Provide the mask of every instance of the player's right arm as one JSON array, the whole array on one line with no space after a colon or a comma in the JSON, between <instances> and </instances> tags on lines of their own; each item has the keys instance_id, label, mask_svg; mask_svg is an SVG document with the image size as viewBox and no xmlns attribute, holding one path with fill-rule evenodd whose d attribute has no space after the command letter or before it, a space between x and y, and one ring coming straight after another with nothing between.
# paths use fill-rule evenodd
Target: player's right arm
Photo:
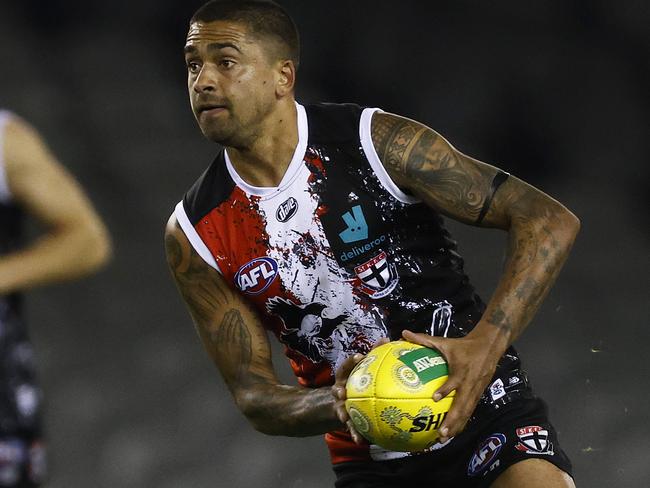
<instances>
[{"instance_id":1,"label":"player's right arm","mask_svg":"<svg viewBox=\"0 0 650 488\"><path fill-rule=\"evenodd\" d=\"M48 284L76 278L92 273L108 261L111 251L110 236L104 224L80 185L57 160L37 131L22 119L12 116L4 130L4 143L0 157L3 162L9 190L13 201L29 215L45 227L43 235L26 246L0 257L0 294L6 294Z\"/></svg>"},{"instance_id":2,"label":"player's right arm","mask_svg":"<svg viewBox=\"0 0 650 488\"><path fill-rule=\"evenodd\" d=\"M335 402L330 386L314 389L282 384L276 376L271 359L271 350L267 335L256 313L237 292L230 287L221 274L204 262L193 248L172 214L167 225L165 239L167 261L178 288L188 308L203 345L222 375L239 409L258 431L271 435L302 436L315 435L342 428L335 410Z\"/></svg>"}]
</instances>

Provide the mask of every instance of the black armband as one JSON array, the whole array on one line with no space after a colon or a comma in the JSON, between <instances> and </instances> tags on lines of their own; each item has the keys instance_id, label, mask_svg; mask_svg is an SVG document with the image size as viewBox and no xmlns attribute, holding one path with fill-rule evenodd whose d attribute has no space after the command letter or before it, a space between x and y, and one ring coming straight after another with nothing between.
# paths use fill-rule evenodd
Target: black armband
<instances>
[{"instance_id":1,"label":"black armband","mask_svg":"<svg viewBox=\"0 0 650 488\"><path fill-rule=\"evenodd\" d=\"M478 225L482 222L490 207L493 198L496 192L501 185L507 180L510 175L506 172L498 170L492 181L489 195L486 198L483 205L475 224Z\"/></svg>"}]
</instances>

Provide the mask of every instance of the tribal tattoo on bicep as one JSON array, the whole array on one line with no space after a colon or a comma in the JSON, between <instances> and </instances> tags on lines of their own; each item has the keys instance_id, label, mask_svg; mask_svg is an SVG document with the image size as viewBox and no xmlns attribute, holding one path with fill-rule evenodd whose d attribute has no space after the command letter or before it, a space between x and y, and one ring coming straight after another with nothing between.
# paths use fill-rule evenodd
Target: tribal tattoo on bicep
<instances>
[{"instance_id":1,"label":"tribal tattoo on bicep","mask_svg":"<svg viewBox=\"0 0 650 488\"><path fill-rule=\"evenodd\" d=\"M180 228L176 222L173 228L168 230L165 237L165 245L168 263L178 288L186 303L201 338L207 351L219 367L229 387L233 388L254 382L275 382L275 377L272 369L270 349L266 335L254 312L228 286L215 270L209 267L182 236Z\"/></svg>"},{"instance_id":2,"label":"tribal tattoo on bicep","mask_svg":"<svg viewBox=\"0 0 650 488\"><path fill-rule=\"evenodd\" d=\"M494 167L471 158L457 151L441 136L431 129L417 122L391 114L378 113L373 116L372 125L372 140L379 157L388 172L398 185L410 190L427 203L444 214L466 223L478 225L484 222L490 225L499 226L504 225L495 212L489 212L493 195L505 179L502 175L508 175Z\"/></svg>"},{"instance_id":3,"label":"tribal tattoo on bicep","mask_svg":"<svg viewBox=\"0 0 650 488\"><path fill-rule=\"evenodd\" d=\"M557 276L568 253L579 226L575 217L557 202L540 191L494 167L471 158L455 150L442 136L421 124L392 114L376 113L372 121L372 138L376 151L388 173L398 185L413 192L425 202L442 213L466 223L497 227L508 231L510 235L508 254L502 277L485 313L488 321L512 338L517 337L532 318ZM501 186L508 178L509 184Z\"/></svg>"}]
</instances>

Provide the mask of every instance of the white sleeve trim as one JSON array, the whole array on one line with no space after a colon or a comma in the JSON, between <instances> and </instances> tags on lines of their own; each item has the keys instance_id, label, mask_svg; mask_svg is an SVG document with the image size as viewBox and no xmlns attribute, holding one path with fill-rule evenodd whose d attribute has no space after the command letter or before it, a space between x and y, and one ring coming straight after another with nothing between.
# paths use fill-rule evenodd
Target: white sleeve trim
<instances>
[{"instance_id":1,"label":"white sleeve trim","mask_svg":"<svg viewBox=\"0 0 650 488\"><path fill-rule=\"evenodd\" d=\"M206 263L221 273L216 261L207 247L191 223L186 213L183 205L183 201L180 201L176 206L174 212L181 228L195 250Z\"/></svg>"},{"instance_id":2,"label":"white sleeve trim","mask_svg":"<svg viewBox=\"0 0 650 488\"><path fill-rule=\"evenodd\" d=\"M5 132L5 128L11 117L10 112L0 110L0 202L5 203L11 202L13 198L9 187L5 164L5 154L4 150Z\"/></svg>"},{"instance_id":3,"label":"white sleeve trim","mask_svg":"<svg viewBox=\"0 0 650 488\"><path fill-rule=\"evenodd\" d=\"M377 153L372 142L371 127L372 116L377 112L382 112L377 108L367 108L362 111L359 130L361 144L365 154L373 170L381 183L388 192L399 201L408 204L412 204L420 202L418 198L408 195L401 191L388 174Z\"/></svg>"}]
</instances>

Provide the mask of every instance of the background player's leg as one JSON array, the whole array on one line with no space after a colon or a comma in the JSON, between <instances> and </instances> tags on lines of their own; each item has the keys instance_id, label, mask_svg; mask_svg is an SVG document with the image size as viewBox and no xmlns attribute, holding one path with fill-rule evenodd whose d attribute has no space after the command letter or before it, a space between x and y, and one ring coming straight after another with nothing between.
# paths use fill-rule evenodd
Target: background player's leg
<instances>
[{"instance_id":1,"label":"background player's leg","mask_svg":"<svg viewBox=\"0 0 650 488\"><path fill-rule=\"evenodd\" d=\"M523 486L527 488L576 488L573 479L566 473L551 463L542 459L527 459L511 466L499 476L491 486L491 488L519 488Z\"/></svg>"}]
</instances>

